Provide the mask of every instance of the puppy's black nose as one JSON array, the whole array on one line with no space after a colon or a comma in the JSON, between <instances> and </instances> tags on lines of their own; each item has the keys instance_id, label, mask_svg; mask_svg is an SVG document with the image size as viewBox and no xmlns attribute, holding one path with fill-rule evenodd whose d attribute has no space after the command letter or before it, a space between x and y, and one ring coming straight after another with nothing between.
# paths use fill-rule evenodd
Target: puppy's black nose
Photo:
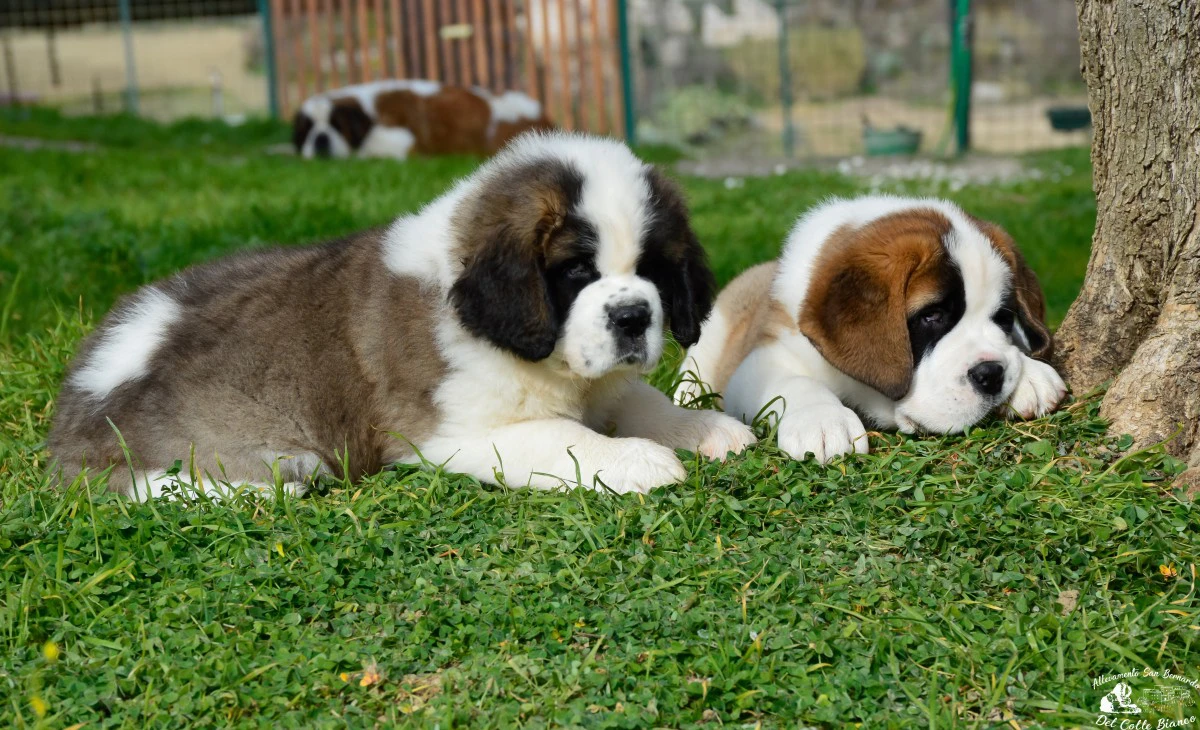
<instances>
[{"instance_id":1,"label":"puppy's black nose","mask_svg":"<svg viewBox=\"0 0 1200 730\"><path fill-rule=\"evenodd\" d=\"M316 137L314 140L314 151L317 156L322 157L329 157L331 152L331 141L327 133L321 132Z\"/></svg>"},{"instance_id":2,"label":"puppy's black nose","mask_svg":"<svg viewBox=\"0 0 1200 730\"><path fill-rule=\"evenodd\" d=\"M651 314L649 306L643 302L623 305L609 309L609 316L612 326L621 333L631 338L641 336L647 329L651 322Z\"/></svg>"},{"instance_id":3,"label":"puppy's black nose","mask_svg":"<svg viewBox=\"0 0 1200 730\"><path fill-rule=\"evenodd\" d=\"M986 361L972 367L968 372L968 376L976 390L983 394L990 396L996 396L1003 388L1005 371L1004 367L1000 362L992 361Z\"/></svg>"}]
</instances>

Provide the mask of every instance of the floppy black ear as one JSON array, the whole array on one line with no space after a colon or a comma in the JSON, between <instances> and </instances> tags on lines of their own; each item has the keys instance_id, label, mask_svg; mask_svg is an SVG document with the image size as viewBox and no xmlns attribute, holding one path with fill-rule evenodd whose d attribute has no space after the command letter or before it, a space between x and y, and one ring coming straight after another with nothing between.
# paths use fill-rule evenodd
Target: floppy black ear
<instances>
[{"instance_id":1,"label":"floppy black ear","mask_svg":"<svg viewBox=\"0 0 1200 730\"><path fill-rule=\"evenodd\" d=\"M638 267L639 274L653 282L659 288L670 330L682 347L689 347L699 340L701 326L711 310L715 286L715 281L704 250L690 226L686 204L678 187L656 170L652 169L645 175L651 191L652 219L643 241L643 250Z\"/></svg>"},{"instance_id":2,"label":"floppy black ear","mask_svg":"<svg viewBox=\"0 0 1200 730\"><path fill-rule=\"evenodd\" d=\"M361 145L374 124L372 120L356 101L343 103L335 103L330 115L330 125L343 136L352 149L357 150Z\"/></svg>"},{"instance_id":3,"label":"floppy black ear","mask_svg":"<svg viewBox=\"0 0 1200 730\"><path fill-rule=\"evenodd\" d=\"M703 251L697 244L698 256L686 258L681 262L672 285L668 310L669 326L676 340L685 348L695 344L700 338L701 326L711 310L715 285L713 276L704 259Z\"/></svg>"},{"instance_id":4,"label":"floppy black ear","mask_svg":"<svg viewBox=\"0 0 1200 730\"><path fill-rule=\"evenodd\" d=\"M293 119L293 123L292 142L297 152L300 153L308 136L314 125L310 117L302 111L297 111Z\"/></svg>"},{"instance_id":5,"label":"floppy black ear","mask_svg":"<svg viewBox=\"0 0 1200 730\"><path fill-rule=\"evenodd\" d=\"M527 360L537 361L548 357L554 349L558 338L559 322L546 284L543 265L534 249L510 232L501 232L497 238L479 247L450 291L450 300L464 326L471 332Z\"/></svg>"},{"instance_id":6,"label":"floppy black ear","mask_svg":"<svg viewBox=\"0 0 1200 730\"><path fill-rule=\"evenodd\" d=\"M1018 315L1028 348L1028 354L1035 359L1049 362L1053 354L1053 339L1045 320L1045 299L1036 274L1028 267L1023 258L1014 247L1016 261L1014 275L1014 294L1018 307Z\"/></svg>"}]
</instances>

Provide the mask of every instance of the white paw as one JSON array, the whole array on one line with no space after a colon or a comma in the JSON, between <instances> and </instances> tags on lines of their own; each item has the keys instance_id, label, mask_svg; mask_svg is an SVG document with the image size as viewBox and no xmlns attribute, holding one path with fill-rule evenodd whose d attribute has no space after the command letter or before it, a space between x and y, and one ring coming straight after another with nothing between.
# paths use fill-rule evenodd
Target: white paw
<instances>
[{"instance_id":1,"label":"white paw","mask_svg":"<svg viewBox=\"0 0 1200 730\"><path fill-rule=\"evenodd\" d=\"M714 411L697 411L702 435L696 450L706 458L724 461L729 453L739 454L756 442L756 438L750 428L739 420L725 414Z\"/></svg>"},{"instance_id":2,"label":"white paw","mask_svg":"<svg viewBox=\"0 0 1200 730\"><path fill-rule=\"evenodd\" d=\"M616 440L619 445L609 462L595 472L598 480L617 493L641 492L645 493L658 486L680 482L686 478L687 472L674 450L646 439L636 438L624 438Z\"/></svg>"},{"instance_id":3,"label":"white paw","mask_svg":"<svg viewBox=\"0 0 1200 730\"><path fill-rule=\"evenodd\" d=\"M1063 399L1067 392L1066 384L1052 366L1046 363L1026 358L1021 375L1009 401L1009 415L1027 419L1037 418L1051 412Z\"/></svg>"},{"instance_id":4,"label":"white paw","mask_svg":"<svg viewBox=\"0 0 1200 730\"><path fill-rule=\"evenodd\" d=\"M824 464L841 455L853 453L868 453L868 441L865 429L860 419L851 409L838 405L823 405L789 414L784 417L778 429L779 448L794 459L802 460L811 452L817 461Z\"/></svg>"}]
</instances>

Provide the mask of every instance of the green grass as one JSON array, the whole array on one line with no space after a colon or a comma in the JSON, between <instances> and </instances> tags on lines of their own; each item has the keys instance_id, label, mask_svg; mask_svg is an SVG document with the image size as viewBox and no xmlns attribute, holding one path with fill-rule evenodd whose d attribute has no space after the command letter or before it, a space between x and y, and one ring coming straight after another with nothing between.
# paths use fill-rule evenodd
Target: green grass
<instances>
[{"instance_id":1,"label":"green grass","mask_svg":"<svg viewBox=\"0 0 1200 730\"><path fill-rule=\"evenodd\" d=\"M688 482L643 497L503 490L454 475L403 468L302 500L129 504L82 483L64 494L46 489L43 444L59 379L77 341L119 295L187 264L247 246L312 241L383 222L432 198L476 163L470 160L312 164L261 153L268 124L237 132L195 122L171 130L144 125L144 142L135 145L115 127L46 117L41 126L0 116L0 133L96 140L104 149L88 153L0 151L0 727L163 726L362 727L397 724L446 727L743 725L904 727L1092 726L1099 700L1089 677L1147 667L1200 676L1200 603L1195 594L1200 512L1164 487L1180 466L1157 450L1130 453L1127 441L1105 436L1094 394L1049 418L1026 424L988 423L961 437L874 436L872 454L824 467L790 461L765 442L726 464L694 464ZM964 189L951 197L1010 228L1044 280L1054 320L1060 319L1081 281L1094 216L1086 152L1072 151L1032 160L1063 179ZM855 192L854 182L825 174L791 173L726 190L720 181L686 180L697 228L721 280L774 253L797 212L828 194ZM186 141L198 130L217 142L196 151ZM1072 590L1079 600L1065 615L1057 599ZM936 187L905 185L910 192L948 194Z\"/></svg>"}]
</instances>

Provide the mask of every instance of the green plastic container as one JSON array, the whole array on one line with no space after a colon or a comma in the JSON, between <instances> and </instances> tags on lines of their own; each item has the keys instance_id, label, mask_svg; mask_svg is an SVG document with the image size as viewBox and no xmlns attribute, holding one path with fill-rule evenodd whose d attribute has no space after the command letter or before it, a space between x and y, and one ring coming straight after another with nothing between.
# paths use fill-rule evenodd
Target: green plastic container
<instances>
[{"instance_id":1,"label":"green plastic container","mask_svg":"<svg viewBox=\"0 0 1200 730\"><path fill-rule=\"evenodd\" d=\"M1091 125L1090 112L1088 106L1059 106L1047 108L1046 113L1051 125L1054 130L1067 132L1085 129Z\"/></svg>"},{"instance_id":2,"label":"green plastic container","mask_svg":"<svg viewBox=\"0 0 1200 730\"><path fill-rule=\"evenodd\" d=\"M892 129L866 129L863 133L863 139L867 156L910 155L916 153L920 146L922 137L921 131L903 127L899 127Z\"/></svg>"}]
</instances>

